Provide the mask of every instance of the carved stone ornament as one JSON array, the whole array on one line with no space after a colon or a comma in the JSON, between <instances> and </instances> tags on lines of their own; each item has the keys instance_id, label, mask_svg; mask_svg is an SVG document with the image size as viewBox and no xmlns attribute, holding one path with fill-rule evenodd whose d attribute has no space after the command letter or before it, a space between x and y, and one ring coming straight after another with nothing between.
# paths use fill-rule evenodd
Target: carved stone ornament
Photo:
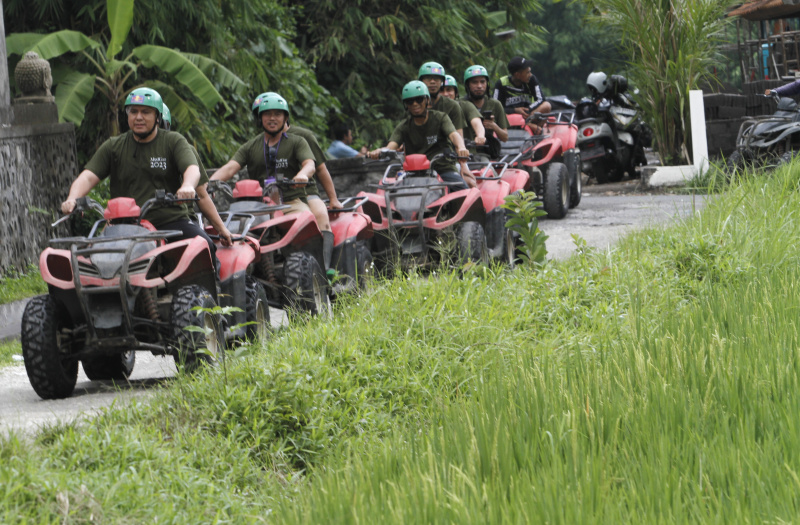
<instances>
[{"instance_id":1,"label":"carved stone ornament","mask_svg":"<svg viewBox=\"0 0 800 525\"><path fill-rule=\"evenodd\" d=\"M15 102L52 102L54 99L51 94L50 89L52 85L52 78L50 66L48 61L40 58L36 52L30 51L25 54L22 60L20 60L15 69L15 79L16 85L21 94Z\"/></svg>"}]
</instances>

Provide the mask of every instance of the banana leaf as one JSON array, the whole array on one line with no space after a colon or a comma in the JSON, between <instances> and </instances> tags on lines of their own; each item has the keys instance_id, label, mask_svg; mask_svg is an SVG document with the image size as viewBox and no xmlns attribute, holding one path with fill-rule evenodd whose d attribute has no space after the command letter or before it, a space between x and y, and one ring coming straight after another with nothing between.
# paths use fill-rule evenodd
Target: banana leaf
<instances>
[{"instance_id":1,"label":"banana leaf","mask_svg":"<svg viewBox=\"0 0 800 525\"><path fill-rule=\"evenodd\" d=\"M82 123L85 113L86 106L94 94L95 75L87 74L76 71L73 71L66 74L59 82L56 88L55 97L60 122L71 122L78 126Z\"/></svg>"},{"instance_id":2,"label":"banana leaf","mask_svg":"<svg viewBox=\"0 0 800 525\"><path fill-rule=\"evenodd\" d=\"M239 94L247 94L248 88L247 84L243 81L233 72L218 62L208 57L192 53L183 53L191 62L198 66L205 75L218 83L223 87L230 89Z\"/></svg>"},{"instance_id":3,"label":"banana leaf","mask_svg":"<svg viewBox=\"0 0 800 525\"><path fill-rule=\"evenodd\" d=\"M68 52L78 52L90 47L97 48L101 44L80 32L68 30L63 30L48 34L26 33L17 33L9 35L6 39L7 53L22 55L30 50L38 53L40 57L47 60L64 54Z\"/></svg>"},{"instance_id":4,"label":"banana leaf","mask_svg":"<svg viewBox=\"0 0 800 525\"><path fill-rule=\"evenodd\" d=\"M132 26L134 10L134 0L107 0L107 9L108 23L111 34L111 39L108 44L106 55L108 59L111 59L119 53L123 44L126 40Z\"/></svg>"},{"instance_id":5,"label":"banana leaf","mask_svg":"<svg viewBox=\"0 0 800 525\"><path fill-rule=\"evenodd\" d=\"M225 104L223 98L206 75L184 54L180 51L153 45L144 45L134 49L133 54L140 59L145 67L154 67L171 74L180 82L191 90L194 95L209 109L213 109L217 103Z\"/></svg>"}]
</instances>

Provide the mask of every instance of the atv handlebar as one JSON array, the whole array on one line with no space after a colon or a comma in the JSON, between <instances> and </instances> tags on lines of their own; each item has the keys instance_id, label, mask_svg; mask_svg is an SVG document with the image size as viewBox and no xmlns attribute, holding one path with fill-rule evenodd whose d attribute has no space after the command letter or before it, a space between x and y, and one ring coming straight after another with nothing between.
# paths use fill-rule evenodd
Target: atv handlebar
<instances>
[{"instance_id":1,"label":"atv handlebar","mask_svg":"<svg viewBox=\"0 0 800 525\"><path fill-rule=\"evenodd\" d=\"M104 209L101 205L89 197L87 196L76 199L76 204L73 210L68 214L63 216L52 224L51 227L55 227L69 219L74 214L83 212L89 209L93 209L103 215Z\"/></svg>"},{"instance_id":2,"label":"atv handlebar","mask_svg":"<svg viewBox=\"0 0 800 525\"><path fill-rule=\"evenodd\" d=\"M369 200L369 196L363 196L359 197L351 197L345 198L342 202L341 200L342 206L341 208L328 208L328 212L331 213L354 212Z\"/></svg>"}]
</instances>

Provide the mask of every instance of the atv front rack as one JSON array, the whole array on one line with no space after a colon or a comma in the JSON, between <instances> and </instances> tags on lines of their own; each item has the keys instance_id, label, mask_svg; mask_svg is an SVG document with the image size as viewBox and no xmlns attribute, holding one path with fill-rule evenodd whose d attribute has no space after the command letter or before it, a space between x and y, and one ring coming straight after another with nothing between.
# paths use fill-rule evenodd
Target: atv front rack
<instances>
[{"instance_id":1,"label":"atv front rack","mask_svg":"<svg viewBox=\"0 0 800 525\"><path fill-rule=\"evenodd\" d=\"M164 230L122 237L77 237L52 239L48 242L53 247L68 245L71 253L71 266L76 295L86 322L86 350L97 348L114 348L125 347L129 349L137 349L164 352L164 346L138 341L134 333L129 296L135 292L130 285L129 270L132 252L139 243L164 240L182 235L180 230ZM120 253L124 255L119 272L119 281L118 288L124 331L124 335L113 338L98 338L96 326L90 313L87 296L108 293L113 287L84 287L81 282L81 272L78 260L79 256L87 257L101 253ZM149 323L155 323L160 333L168 333L171 328L171 324L160 321L150 320ZM101 246L108 242L130 241L126 247L112 248Z\"/></svg>"}]
</instances>

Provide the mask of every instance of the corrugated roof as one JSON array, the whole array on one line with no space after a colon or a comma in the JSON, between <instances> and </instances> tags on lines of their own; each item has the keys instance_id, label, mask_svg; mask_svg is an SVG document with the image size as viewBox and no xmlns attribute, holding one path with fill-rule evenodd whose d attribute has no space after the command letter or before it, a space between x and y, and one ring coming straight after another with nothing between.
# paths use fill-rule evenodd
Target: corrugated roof
<instances>
[{"instance_id":1,"label":"corrugated roof","mask_svg":"<svg viewBox=\"0 0 800 525\"><path fill-rule=\"evenodd\" d=\"M742 4L728 13L730 17L736 16L744 18L748 20L755 21L784 18L794 16L800 16L800 0L752 0Z\"/></svg>"}]
</instances>

